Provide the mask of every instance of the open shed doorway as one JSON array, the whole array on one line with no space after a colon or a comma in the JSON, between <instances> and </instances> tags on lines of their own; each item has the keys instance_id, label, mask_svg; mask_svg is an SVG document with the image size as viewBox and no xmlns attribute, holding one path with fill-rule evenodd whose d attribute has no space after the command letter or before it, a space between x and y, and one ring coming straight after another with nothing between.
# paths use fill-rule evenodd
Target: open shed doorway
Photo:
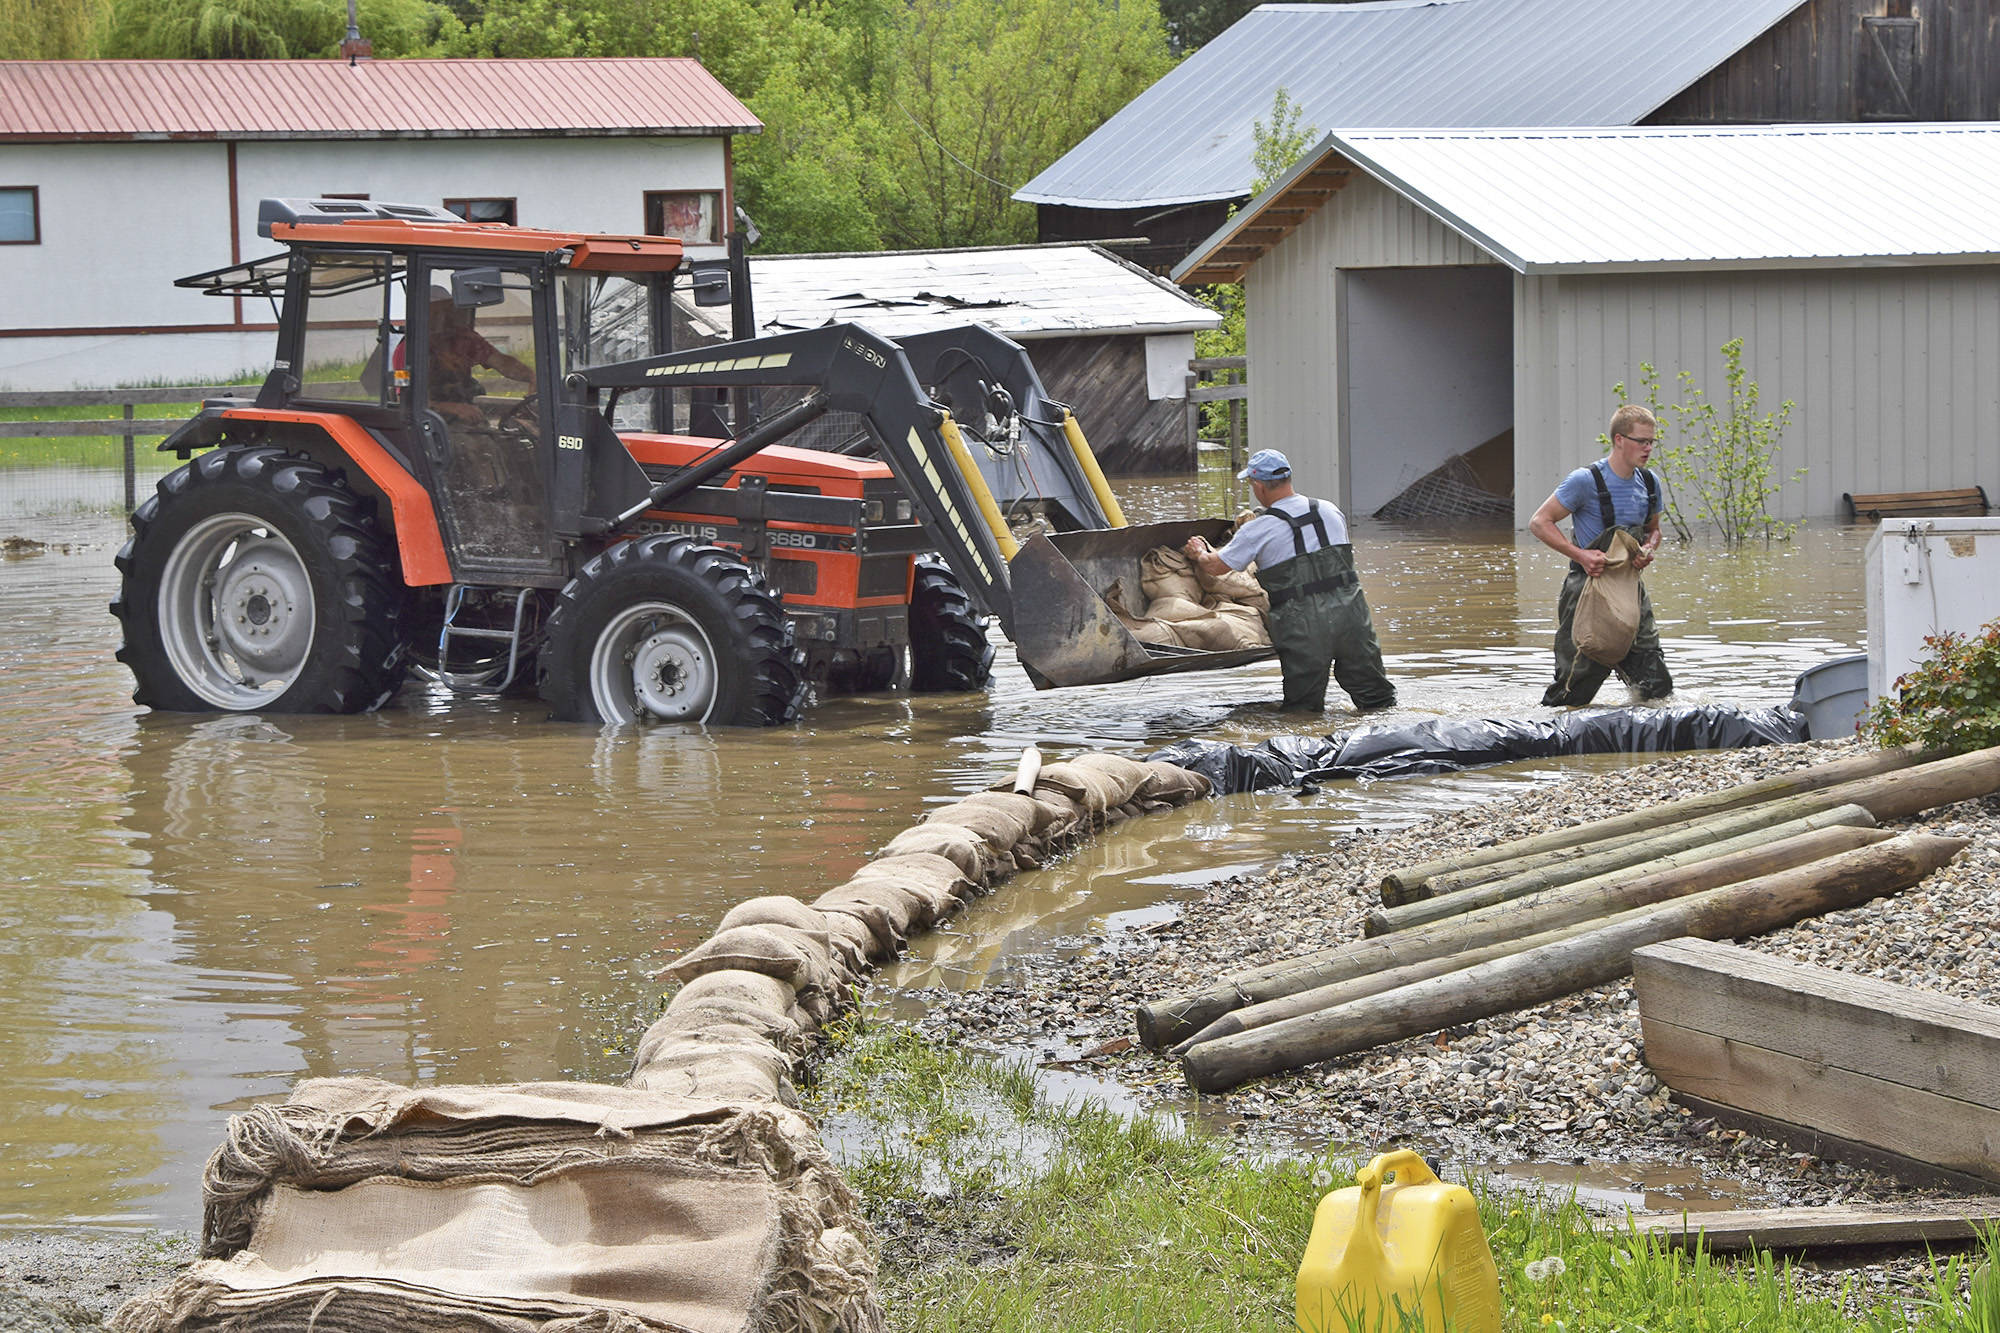
<instances>
[{"instance_id":1,"label":"open shed doorway","mask_svg":"<svg viewBox=\"0 0 2000 1333\"><path fill-rule=\"evenodd\" d=\"M1513 287L1511 271L1498 265L1344 270L1339 288L1341 365L1341 429L1349 512L1386 518L1511 516L1513 481Z\"/></svg>"}]
</instances>

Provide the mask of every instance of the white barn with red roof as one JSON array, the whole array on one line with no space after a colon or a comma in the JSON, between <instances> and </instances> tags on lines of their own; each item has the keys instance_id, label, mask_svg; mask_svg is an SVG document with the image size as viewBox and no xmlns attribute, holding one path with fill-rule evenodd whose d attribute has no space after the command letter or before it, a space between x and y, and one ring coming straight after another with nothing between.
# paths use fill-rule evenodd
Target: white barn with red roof
<instances>
[{"instance_id":1,"label":"white barn with red roof","mask_svg":"<svg viewBox=\"0 0 2000 1333\"><path fill-rule=\"evenodd\" d=\"M444 206L474 219L579 231L679 235L692 255L719 254L732 208L731 137L762 128L748 109L692 58L507 60L0 61L0 361L0 388L29 390L215 380L268 366L275 312L174 287L176 277L259 257L272 248L255 233L260 198L348 196Z\"/></svg>"}]
</instances>

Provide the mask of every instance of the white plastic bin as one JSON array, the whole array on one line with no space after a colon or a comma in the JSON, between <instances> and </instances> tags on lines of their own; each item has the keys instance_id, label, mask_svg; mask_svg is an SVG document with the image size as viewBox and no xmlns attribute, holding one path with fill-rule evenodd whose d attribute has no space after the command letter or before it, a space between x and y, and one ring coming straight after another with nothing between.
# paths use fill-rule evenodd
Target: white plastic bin
<instances>
[{"instance_id":1,"label":"white plastic bin","mask_svg":"<svg viewBox=\"0 0 2000 1333\"><path fill-rule=\"evenodd\" d=\"M2000 516L1884 519L1868 543L1865 556L1868 648L1868 701L1892 692L1895 680L1924 657L1923 638L1947 629L1968 635L2000 615Z\"/></svg>"}]
</instances>

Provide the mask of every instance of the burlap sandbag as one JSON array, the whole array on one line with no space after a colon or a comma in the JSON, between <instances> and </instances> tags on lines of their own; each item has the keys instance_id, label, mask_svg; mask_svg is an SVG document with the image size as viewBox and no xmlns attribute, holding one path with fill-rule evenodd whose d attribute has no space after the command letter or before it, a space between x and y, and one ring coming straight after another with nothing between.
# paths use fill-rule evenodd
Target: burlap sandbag
<instances>
[{"instance_id":1,"label":"burlap sandbag","mask_svg":"<svg viewBox=\"0 0 2000 1333\"><path fill-rule=\"evenodd\" d=\"M1217 614L1210 613L1194 619L1177 622L1176 627L1185 645L1207 651L1227 651L1242 647L1240 627L1229 619Z\"/></svg>"},{"instance_id":2,"label":"burlap sandbag","mask_svg":"<svg viewBox=\"0 0 2000 1333\"><path fill-rule=\"evenodd\" d=\"M585 1084L402 1088L370 1078L305 1081L284 1104L260 1104L234 1118L205 1175L204 1259L161 1288L130 1301L111 1321L122 1333L167 1333L227 1327L270 1333L450 1333L568 1328L606 1333L749 1333L882 1327L857 1203L807 1118L778 1104L678 1099L643 1089Z\"/></svg>"},{"instance_id":3,"label":"burlap sandbag","mask_svg":"<svg viewBox=\"0 0 2000 1333\"><path fill-rule=\"evenodd\" d=\"M728 969L761 972L790 984L799 993L828 990L833 984L831 963L822 933L818 939L806 932L779 925L739 926L716 934L664 967L663 974L685 981L709 972Z\"/></svg>"},{"instance_id":4,"label":"burlap sandbag","mask_svg":"<svg viewBox=\"0 0 2000 1333\"><path fill-rule=\"evenodd\" d=\"M635 1048L633 1069L652 1057L668 1037L676 1035L721 1033L736 1037L757 1037L795 1058L805 1056L813 1047L813 1035L788 1016L773 1015L761 1009L717 1000L696 1006L685 1006L665 1012L646 1029Z\"/></svg>"},{"instance_id":5,"label":"burlap sandbag","mask_svg":"<svg viewBox=\"0 0 2000 1333\"><path fill-rule=\"evenodd\" d=\"M829 939L836 964L844 968L848 981L858 981L866 976L871 963L883 961L893 956L894 950L881 948L872 929L858 915L841 912L822 912L827 924Z\"/></svg>"},{"instance_id":6,"label":"burlap sandbag","mask_svg":"<svg viewBox=\"0 0 2000 1333\"><path fill-rule=\"evenodd\" d=\"M784 925L814 938L823 946L827 943L826 924L816 911L796 898L785 895L768 895L741 901L726 912L715 928L717 933L745 925Z\"/></svg>"},{"instance_id":7,"label":"burlap sandbag","mask_svg":"<svg viewBox=\"0 0 2000 1333\"><path fill-rule=\"evenodd\" d=\"M1143 762L1149 776L1142 790L1146 796L1159 798L1177 806L1210 795L1213 789L1211 781L1202 774L1162 760L1151 760Z\"/></svg>"},{"instance_id":8,"label":"burlap sandbag","mask_svg":"<svg viewBox=\"0 0 2000 1333\"><path fill-rule=\"evenodd\" d=\"M978 895L981 887L963 874L950 858L928 853L906 853L894 856L882 856L863 864L850 878L850 882L889 878L919 883L944 911L950 911L956 904Z\"/></svg>"},{"instance_id":9,"label":"burlap sandbag","mask_svg":"<svg viewBox=\"0 0 2000 1333\"><path fill-rule=\"evenodd\" d=\"M1057 807L1037 802L1032 796L1012 791L1009 784L972 794L964 798L960 804L987 804L1020 816L1026 823L1029 835L1042 837L1061 816Z\"/></svg>"},{"instance_id":10,"label":"burlap sandbag","mask_svg":"<svg viewBox=\"0 0 2000 1333\"><path fill-rule=\"evenodd\" d=\"M1175 625L1170 621L1134 618L1120 615L1120 622L1142 643L1182 646L1183 642Z\"/></svg>"},{"instance_id":11,"label":"burlap sandbag","mask_svg":"<svg viewBox=\"0 0 2000 1333\"><path fill-rule=\"evenodd\" d=\"M994 851L1007 851L1032 838L1036 812L1022 806L1004 806L978 798L968 798L935 809L925 817L925 823L952 825L972 829Z\"/></svg>"},{"instance_id":12,"label":"burlap sandbag","mask_svg":"<svg viewBox=\"0 0 2000 1333\"><path fill-rule=\"evenodd\" d=\"M1639 550L1638 543L1623 529L1614 530L1606 554L1606 568L1599 577L1586 579L1576 605L1572 633L1577 652L1603 665L1615 666L1629 654L1640 624L1640 572L1634 562Z\"/></svg>"},{"instance_id":13,"label":"burlap sandbag","mask_svg":"<svg viewBox=\"0 0 2000 1333\"><path fill-rule=\"evenodd\" d=\"M871 898L843 894L841 888L836 888L814 900L813 905L832 921L835 917L856 921L871 935L870 957L881 959L893 957L901 948L909 932L909 911L899 907L892 912Z\"/></svg>"},{"instance_id":14,"label":"burlap sandbag","mask_svg":"<svg viewBox=\"0 0 2000 1333\"><path fill-rule=\"evenodd\" d=\"M667 1001L667 1011L713 1003L721 1003L759 1010L775 1020L787 1019L795 1007L796 992L791 983L765 973L740 969L715 969L689 979Z\"/></svg>"},{"instance_id":15,"label":"burlap sandbag","mask_svg":"<svg viewBox=\"0 0 2000 1333\"><path fill-rule=\"evenodd\" d=\"M1112 611L1122 619L1129 621L1143 620L1145 616L1145 598L1128 587L1124 578L1119 578L1100 594Z\"/></svg>"},{"instance_id":16,"label":"burlap sandbag","mask_svg":"<svg viewBox=\"0 0 2000 1333\"><path fill-rule=\"evenodd\" d=\"M761 1053L749 1050L675 1050L663 1051L634 1073L629 1082L634 1088L670 1097L732 1102L763 1102L795 1106L798 1099L787 1077L776 1069L773 1052Z\"/></svg>"},{"instance_id":17,"label":"burlap sandbag","mask_svg":"<svg viewBox=\"0 0 2000 1333\"><path fill-rule=\"evenodd\" d=\"M1037 792L1046 790L1076 802L1094 824L1100 824L1108 808L1125 800L1125 790L1120 782L1102 771L1081 767L1070 761L1059 761L1042 767L1036 779Z\"/></svg>"},{"instance_id":18,"label":"burlap sandbag","mask_svg":"<svg viewBox=\"0 0 2000 1333\"><path fill-rule=\"evenodd\" d=\"M996 856L982 837L960 825L925 823L911 827L896 835L883 849L883 855L926 854L941 855L952 861L967 878L983 885L996 867Z\"/></svg>"},{"instance_id":19,"label":"burlap sandbag","mask_svg":"<svg viewBox=\"0 0 2000 1333\"><path fill-rule=\"evenodd\" d=\"M1123 804L1139 793L1148 779L1148 771L1142 763L1124 756L1098 751L1081 754L1069 762L1075 766L1103 773L1116 785L1117 794L1110 804L1115 805Z\"/></svg>"},{"instance_id":20,"label":"burlap sandbag","mask_svg":"<svg viewBox=\"0 0 2000 1333\"><path fill-rule=\"evenodd\" d=\"M1215 605L1214 612L1217 618L1230 622L1236 627L1237 647L1266 647L1272 642L1266 613L1255 606L1242 603L1224 602Z\"/></svg>"},{"instance_id":21,"label":"burlap sandbag","mask_svg":"<svg viewBox=\"0 0 2000 1333\"><path fill-rule=\"evenodd\" d=\"M826 912L850 910L858 915L864 911L875 917L885 920L891 929L904 938L928 927L937 919L937 906L935 898L883 880L850 880L818 899Z\"/></svg>"},{"instance_id":22,"label":"burlap sandbag","mask_svg":"<svg viewBox=\"0 0 2000 1333\"><path fill-rule=\"evenodd\" d=\"M1140 572L1141 586L1148 599L1146 614L1153 618L1162 618L1156 608L1161 598L1175 598L1198 603L1202 597L1203 589L1192 562L1182 549L1163 545L1147 550L1140 558Z\"/></svg>"},{"instance_id":23,"label":"burlap sandbag","mask_svg":"<svg viewBox=\"0 0 2000 1333\"><path fill-rule=\"evenodd\" d=\"M1152 601L1148 608L1148 619L1175 623L1178 632L1182 623L1200 619L1210 614L1209 608L1203 606L1199 600L1174 596L1163 596Z\"/></svg>"},{"instance_id":24,"label":"burlap sandbag","mask_svg":"<svg viewBox=\"0 0 2000 1333\"><path fill-rule=\"evenodd\" d=\"M1196 566L1203 595L1200 601L1212 607L1226 604L1240 604L1262 611L1269 611L1268 593L1250 570L1239 571L1229 570L1220 575L1212 574Z\"/></svg>"}]
</instances>

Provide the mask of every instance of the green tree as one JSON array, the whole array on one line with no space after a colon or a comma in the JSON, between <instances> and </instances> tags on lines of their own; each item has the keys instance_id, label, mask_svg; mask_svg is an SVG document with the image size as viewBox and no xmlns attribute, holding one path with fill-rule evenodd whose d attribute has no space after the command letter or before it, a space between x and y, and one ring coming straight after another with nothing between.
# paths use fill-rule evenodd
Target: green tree
<instances>
[{"instance_id":1,"label":"green tree","mask_svg":"<svg viewBox=\"0 0 2000 1333\"><path fill-rule=\"evenodd\" d=\"M0 49L9 59L75 59L91 55L99 28L106 15L106 0L0 0Z\"/></svg>"},{"instance_id":2,"label":"green tree","mask_svg":"<svg viewBox=\"0 0 2000 1333\"><path fill-rule=\"evenodd\" d=\"M336 55L347 28L345 0L112 0L109 22L104 33L101 55L126 58L237 59L330 58ZM359 0L360 29L371 40L376 56L389 57L429 53L448 29L457 27L448 10L428 0Z\"/></svg>"},{"instance_id":3,"label":"green tree","mask_svg":"<svg viewBox=\"0 0 2000 1333\"><path fill-rule=\"evenodd\" d=\"M1317 140L1320 132L1313 126L1300 126L1301 109L1291 98L1286 87L1281 86L1275 91L1270 119L1252 121L1252 198L1261 193L1284 174ZM1247 345L1246 313L1243 289L1240 284L1216 284L1200 291L1201 299L1224 315L1224 323L1217 328L1196 334L1197 356L1204 358L1245 356ZM1203 430L1216 437L1226 431L1228 403L1203 404Z\"/></svg>"},{"instance_id":4,"label":"green tree","mask_svg":"<svg viewBox=\"0 0 2000 1333\"><path fill-rule=\"evenodd\" d=\"M1025 241L1034 237L1034 209L1010 199L1015 190L1165 73L1170 64L1156 0L913 0L902 10L877 84L892 191L883 201L884 238L897 246L951 246Z\"/></svg>"},{"instance_id":5,"label":"green tree","mask_svg":"<svg viewBox=\"0 0 2000 1333\"><path fill-rule=\"evenodd\" d=\"M1710 399L1690 371L1682 369L1676 377L1685 401L1669 404L1661 402L1662 385L1653 363L1640 362L1639 387L1645 390L1644 404L1656 415L1659 440L1653 455L1665 488L1666 519L1678 540L1690 540L1696 525L1712 525L1727 548L1737 550L1752 538L1789 539L1798 524L1782 522L1769 513L1769 502L1784 486L1775 466L1781 439L1796 403L1787 398L1775 412L1760 412L1761 389L1743 368L1744 340L1739 336L1721 345L1729 397L1722 408ZM1618 402L1632 401L1622 380L1611 389ZM1599 444L1608 451L1611 441L1600 433ZM1799 467L1790 478L1801 479L1807 470Z\"/></svg>"}]
</instances>

